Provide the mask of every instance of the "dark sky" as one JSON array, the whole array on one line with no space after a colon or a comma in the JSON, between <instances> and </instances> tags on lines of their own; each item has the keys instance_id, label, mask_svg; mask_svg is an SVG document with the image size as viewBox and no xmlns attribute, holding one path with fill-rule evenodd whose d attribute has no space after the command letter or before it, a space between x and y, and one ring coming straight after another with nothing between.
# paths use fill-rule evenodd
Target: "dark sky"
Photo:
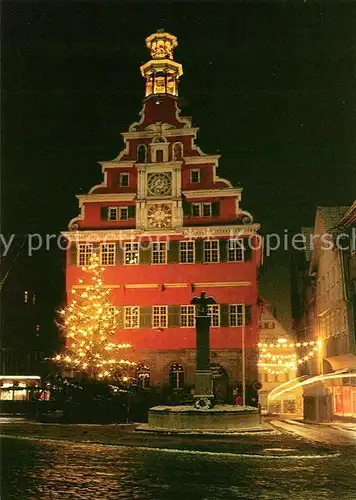
<instances>
[{"instance_id":1,"label":"dark sky","mask_svg":"<svg viewBox=\"0 0 356 500\"><path fill-rule=\"evenodd\" d=\"M279 2L169 2L84 2L78 1L28 2L7 1L2 3L2 233L56 233L66 228L69 220L78 213L75 194L87 192L92 185L101 182L101 171L97 161L112 159L123 148L120 133L136 120L143 96L144 83L139 73L139 65L149 59L144 38L160 27L177 35L179 43L174 56L184 66L179 95L184 99L184 112L193 116L193 123L201 128L197 141L205 153L222 153L219 175L244 185L243 208L252 212L265 233L297 230L300 226L313 224L316 205L350 204L356 193L356 80L356 3ZM266 260L266 271L262 280L262 292L278 308L284 320L287 312L289 252L279 252ZM61 258L53 251L53 262Z\"/></svg>"}]
</instances>

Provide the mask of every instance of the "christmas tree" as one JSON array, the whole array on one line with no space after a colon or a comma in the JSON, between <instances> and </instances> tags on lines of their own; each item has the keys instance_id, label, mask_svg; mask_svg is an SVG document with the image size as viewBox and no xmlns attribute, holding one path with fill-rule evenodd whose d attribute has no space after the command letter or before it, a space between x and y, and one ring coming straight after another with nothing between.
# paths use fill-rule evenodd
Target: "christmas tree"
<instances>
[{"instance_id":1,"label":"christmas tree","mask_svg":"<svg viewBox=\"0 0 356 500\"><path fill-rule=\"evenodd\" d=\"M88 285L83 285L84 280L80 279L78 288L73 290L74 298L68 306L60 311L61 319L59 326L64 335L66 343L65 350L53 358L54 361L63 365L68 369L76 373L83 372L92 378L105 379L103 378L125 380L127 370L136 363L121 358L120 351L130 348L131 344L114 344L111 340L115 332L115 323L116 311L110 301L110 289L104 287L101 275L105 269L101 267L98 253L92 253L89 265L82 268L88 275L89 281Z\"/></svg>"}]
</instances>

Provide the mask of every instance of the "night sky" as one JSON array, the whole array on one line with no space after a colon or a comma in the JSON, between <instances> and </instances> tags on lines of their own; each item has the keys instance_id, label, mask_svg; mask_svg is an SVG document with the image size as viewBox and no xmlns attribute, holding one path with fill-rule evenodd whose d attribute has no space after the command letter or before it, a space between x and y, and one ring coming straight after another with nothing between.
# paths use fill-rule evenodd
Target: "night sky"
<instances>
[{"instance_id":1,"label":"night sky","mask_svg":"<svg viewBox=\"0 0 356 500\"><path fill-rule=\"evenodd\" d=\"M78 212L76 194L87 192L91 186L101 182L101 168L97 162L114 158L124 146L120 135L138 116L144 91L144 83L138 67L150 58L143 39L160 27L178 36L179 45L174 58L184 65L180 87L182 114L193 115L193 124L200 127L198 143L205 153L222 154L219 175L244 186L242 208L251 212L262 226L262 233L292 231L313 223L316 205L348 205L355 198L356 188L356 3L277 2L214 2L94 2L9 2L2 3L2 233L59 233ZM262 294L276 306L281 318L288 324L290 252L277 252L267 260L261 286ZM48 273L63 268L62 254L54 250L48 254ZM54 277L53 286L63 287L62 281Z\"/></svg>"}]
</instances>

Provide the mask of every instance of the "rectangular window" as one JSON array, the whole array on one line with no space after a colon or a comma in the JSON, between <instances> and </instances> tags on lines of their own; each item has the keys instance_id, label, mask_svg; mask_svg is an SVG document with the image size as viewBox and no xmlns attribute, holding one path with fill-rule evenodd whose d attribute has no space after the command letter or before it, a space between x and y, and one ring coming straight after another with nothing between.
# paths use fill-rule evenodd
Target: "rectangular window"
<instances>
[{"instance_id":1,"label":"rectangular window","mask_svg":"<svg viewBox=\"0 0 356 500\"><path fill-rule=\"evenodd\" d=\"M115 243L104 243L106 244L101 244L101 251L100 256L101 254L101 265L105 266L114 265L115 265L115 253L116 247Z\"/></svg>"},{"instance_id":2,"label":"rectangular window","mask_svg":"<svg viewBox=\"0 0 356 500\"><path fill-rule=\"evenodd\" d=\"M195 261L195 242L193 241L181 241L180 244L180 262L183 263L194 263Z\"/></svg>"},{"instance_id":3,"label":"rectangular window","mask_svg":"<svg viewBox=\"0 0 356 500\"><path fill-rule=\"evenodd\" d=\"M152 310L153 316L153 328L167 328L167 306L153 306Z\"/></svg>"},{"instance_id":4,"label":"rectangular window","mask_svg":"<svg viewBox=\"0 0 356 500\"><path fill-rule=\"evenodd\" d=\"M193 183L199 183L200 181L200 169L193 169L191 170L190 171L190 182Z\"/></svg>"},{"instance_id":5,"label":"rectangular window","mask_svg":"<svg viewBox=\"0 0 356 500\"><path fill-rule=\"evenodd\" d=\"M212 207L211 203L203 203L203 216L206 217L211 217L212 215Z\"/></svg>"},{"instance_id":6,"label":"rectangular window","mask_svg":"<svg viewBox=\"0 0 356 500\"><path fill-rule=\"evenodd\" d=\"M118 211L117 207L108 207L108 220L110 221L114 221L118 220Z\"/></svg>"},{"instance_id":7,"label":"rectangular window","mask_svg":"<svg viewBox=\"0 0 356 500\"><path fill-rule=\"evenodd\" d=\"M188 305L186 306L181 306L180 313L180 323L181 327L194 327L195 319L195 306L193 305Z\"/></svg>"},{"instance_id":8,"label":"rectangular window","mask_svg":"<svg viewBox=\"0 0 356 500\"><path fill-rule=\"evenodd\" d=\"M234 305L229 305L229 326L233 326L234 327L239 326L243 326L244 324L244 304L232 304Z\"/></svg>"},{"instance_id":9,"label":"rectangular window","mask_svg":"<svg viewBox=\"0 0 356 500\"><path fill-rule=\"evenodd\" d=\"M138 328L139 326L139 307L137 306L125 306L124 311L124 328Z\"/></svg>"},{"instance_id":10,"label":"rectangular window","mask_svg":"<svg viewBox=\"0 0 356 500\"><path fill-rule=\"evenodd\" d=\"M127 173L120 173L120 186L123 187L128 187L129 185L129 174Z\"/></svg>"},{"instance_id":11,"label":"rectangular window","mask_svg":"<svg viewBox=\"0 0 356 500\"><path fill-rule=\"evenodd\" d=\"M229 240L228 241L228 261L231 262L240 262L244 260L244 251L243 240L241 239L231 239Z\"/></svg>"},{"instance_id":12,"label":"rectangular window","mask_svg":"<svg viewBox=\"0 0 356 500\"><path fill-rule=\"evenodd\" d=\"M79 266L86 266L90 264L91 257L93 252L93 248L92 244L79 244L78 247L78 257L77 261Z\"/></svg>"},{"instance_id":13,"label":"rectangular window","mask_svg":"<svg viewBox=\"0 0 356 500\"><path fill-rule=\"evenodd\" d=\"M219 241L217 240L213 240L209 241L204 241L204 262L219 262Z\"/></svg>"},{"instance_id":14,"label":"rectangular window","mask_svg":"<svg viewBox=\"0 0 356 500\"><path fill-rule=\"evenodd\" d=\"M208 314L211 318L211 327L219 327L220 325L220 307L218 304L214 304L212 305L208 305Z\"/></svg>"},{"instance_id":15,"label":"rectangular window","mask_svg":"<svg viewBox=\"0 0 356 500\"><path fill-rule=\"evenodd\" d=\"M119 219L122 220L128 220L128 207L119 207Z\"/></svg>"},{"instance_id":16,"label":"rectangular window","mask_svg":"<svg viewBox=\"0 0 356 500\"><path fill-rule=\"evenodd\" d=\"M125 243L124 256L124 261L126 265L131 265L140 263L139 262L139 244L137 243L127 242Z\"/></svg>"},{"instance_id":17,"label":"rectangular window","mask_svg":"<svg viewBox=\"0 0 356 500\"><path fill-rule=\"evenodd\" d=\"M166 243L164 242L155 242L157 243L153 243L152 252L152 264L166 264L167 260L167 252Z\"/></svg>"},{"instance_id":18,"label":"rectangular window","mask_svg":"<svg viewBox=\"0 0 356 500\"><path fill-rule=\"evenodd\" d=\"M197 203L192 203L192 216L195 217L200 217L201 215L201 204Z\"/></svg>"}]
</instances>

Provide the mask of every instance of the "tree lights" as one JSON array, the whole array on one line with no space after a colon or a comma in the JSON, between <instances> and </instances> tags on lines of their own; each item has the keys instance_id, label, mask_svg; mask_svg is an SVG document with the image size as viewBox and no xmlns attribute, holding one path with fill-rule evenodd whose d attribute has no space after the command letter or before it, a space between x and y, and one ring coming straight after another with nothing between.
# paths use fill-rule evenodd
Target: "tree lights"
<instances>
[{"instance_id":1,"label":"tree lights","mask_svg":"<svg viewBox=\"0 0 356 500\"><path fill-rule=\"evenodd\" d=\"M76 298L64 309L60 311L61 319L59 325L66 339L66 347L63 353L56 355L52 360L65 366L74 371L87 373L92 378L123 378L125 368L136 364L118 356L118 351L129 348L131 344L116 344L110 341L115 332L115 322L117 312L109 300L110 290L103 287L103 282L101 276L104 269L100 265L98 253L93 253L89 264L81 269L91 276L88 286L80 290L72 290ZM84 283L81 278L78 283Z\"/></svg>"},{"instance_id":2,"label":"tree lights","mask_svg":"<svg viewBox=\"0 0 356 500\"><path fill-rule=\"evenodd\" d=\"M278 339L276 343L258 343L259 351L259 357L258 366L261 366L268 373L277 374L291 370L297 370L297 366L313 358L316 353L319 349L322 343L320 340L316 341L290 343L285 339ZM282 352L287 350L287 348L308 349L308 351L303 354L299 355L295 353Z\"/></svg>"}]
</instances>

